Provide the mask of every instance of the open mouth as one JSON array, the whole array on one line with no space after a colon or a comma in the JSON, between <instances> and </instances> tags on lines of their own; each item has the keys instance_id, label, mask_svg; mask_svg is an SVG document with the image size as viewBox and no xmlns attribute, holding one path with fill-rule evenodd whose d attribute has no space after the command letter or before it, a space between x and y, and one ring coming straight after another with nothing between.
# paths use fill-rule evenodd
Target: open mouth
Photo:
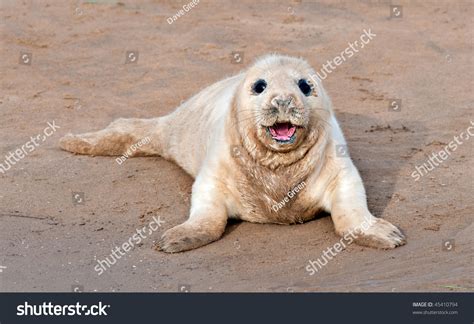
<instances>
[{"instance_id":1,"label":"open mouth","mask_svg":"<svg viewBox=\"0 0 474 324\"><path fill-rule=\"evenodd\" d=\"M272 138L279 142L289 142L293 141L295 136L296 130L296 126L295 126L288 122L284 123L277 123L267 128Z\"/></svg>"}]
</instances>

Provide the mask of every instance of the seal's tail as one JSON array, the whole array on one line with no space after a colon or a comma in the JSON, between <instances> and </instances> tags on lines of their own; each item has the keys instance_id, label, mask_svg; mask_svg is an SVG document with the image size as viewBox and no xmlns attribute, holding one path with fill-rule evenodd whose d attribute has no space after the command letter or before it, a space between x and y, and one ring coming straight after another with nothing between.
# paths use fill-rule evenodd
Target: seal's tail
<instances>
[{"instance_id":1,"label":"seal's tail","mask_svg":"<svg viewBox=\"0 0 474 324\"><path fill-rule=\"evenodd\" d=\"M89 155L101 155L106 156L125 155L128 157L139 156L162 155L163 151L162 139L160 137L161 127L164 122L163 118L145 119L132 118L128 119L121 118L111 123L107 128L99 131L75 135L68 134L61 138L59 144L62 149L73 153Z\"/></svg>"}]
</instances>

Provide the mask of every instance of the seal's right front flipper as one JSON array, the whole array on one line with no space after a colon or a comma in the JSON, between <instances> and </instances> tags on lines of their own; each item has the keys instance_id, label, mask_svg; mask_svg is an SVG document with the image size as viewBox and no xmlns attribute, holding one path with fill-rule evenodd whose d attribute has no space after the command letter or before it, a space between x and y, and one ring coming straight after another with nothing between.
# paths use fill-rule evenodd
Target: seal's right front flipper
<instances>
[{"instance_id":1,"label":"seal's right front flipper","mask_svg":"<svg viewBox=\"0 0 474 324\"><path fill-rule=\"evenodd\" d=\"M224 188L219 180L204 170L197 178L193 186L191 209L189 219L183 223L168 230L163 234L157 245L157 249L169 253L176 253L198 248L217 240L224 234L228 218L227 211L225 204Z\"/></svg>"}]
</instances>

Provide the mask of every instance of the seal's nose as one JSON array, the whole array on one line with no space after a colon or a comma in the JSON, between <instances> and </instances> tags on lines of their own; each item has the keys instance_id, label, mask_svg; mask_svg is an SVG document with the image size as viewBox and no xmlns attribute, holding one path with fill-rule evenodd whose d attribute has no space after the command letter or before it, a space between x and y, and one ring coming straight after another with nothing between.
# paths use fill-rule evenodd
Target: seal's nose
<instances>
[{"instance_id":1,"label":"seal's nose","mask_svg":"<svg viewBox=\"0 0 474 324\"><path fill-rule=\"evenodd\" d=\"M291 96L275 96L271 101L272 106L284 110L285 112L290 105L293 100L293 97Z\"/></svg>"}]
</instances>

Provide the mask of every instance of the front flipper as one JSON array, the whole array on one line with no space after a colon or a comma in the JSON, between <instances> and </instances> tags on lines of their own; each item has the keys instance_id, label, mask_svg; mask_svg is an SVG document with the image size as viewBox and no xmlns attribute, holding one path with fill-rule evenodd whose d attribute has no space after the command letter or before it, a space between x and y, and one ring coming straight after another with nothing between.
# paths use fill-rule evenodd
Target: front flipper
<instances>
[{"instance_id":1,"label":"front flipper","mask_svg":"<svg viewBox=\"0 0 474 324\"><path fill-rule=\"evenodd\" d=\"M201 174L199 174L193 186L192 201L192 205L189 219L185 222L166 231L161 238L157 245L157 249L169 253L173 253L185 251L197 248L210 243L219 239L224 233L228 218L222 195L224 190L219 182L211 177L206 177Z\"/></svg>"},{"instance_id":2,"label":"front flipper","mask_svg":"<svg viewBox=\"0 0 474 324\"><path fill-rule=\"evenodd\" d=\"M336 233L346 238L349 234L357 244L372 247L383 249L392 249L402 245L406 244L406 239L401 230L386 220L374 217L368 209L365 192L362 181L355 167L350 163L346 168L341 171L337 179L337 183L332 198L331 217L335 225Z\"/></svg>"}]
</instances>

